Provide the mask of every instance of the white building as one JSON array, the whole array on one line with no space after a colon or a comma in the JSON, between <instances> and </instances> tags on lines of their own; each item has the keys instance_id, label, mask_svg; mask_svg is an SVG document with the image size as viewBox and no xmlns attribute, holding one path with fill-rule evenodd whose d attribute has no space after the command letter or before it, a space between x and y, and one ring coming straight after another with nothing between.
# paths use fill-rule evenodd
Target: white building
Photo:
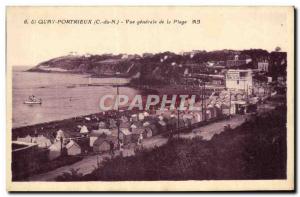
<instances>
[{"instance_id":1,"label":"white building","mask_svg":"<svg viewBox=\"0 0 300 197\"><path fill-rule=\"evenodd\" d=\"M246 92L248 92L248 94L250 94L252 93L253 83L253 71L249 69L247 70L237 70L229 69L226 74L226 88L230 90L242 90Z\"/></svg>"}]
</instances>

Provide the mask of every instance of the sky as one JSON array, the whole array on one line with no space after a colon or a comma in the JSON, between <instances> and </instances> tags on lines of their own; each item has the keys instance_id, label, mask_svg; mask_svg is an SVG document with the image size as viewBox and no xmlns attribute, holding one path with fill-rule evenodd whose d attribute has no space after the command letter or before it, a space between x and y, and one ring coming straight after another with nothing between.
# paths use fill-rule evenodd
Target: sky
<instances>
[{"instance_id":1,"label":"sky","mask_svg":"<svg viewBox=\"0 0 300 197\"><path fill-rule=\"evenodd\" d=\"M272 52L278 45L284 51L288 50L291 45L290 40L293 30L292 8L284 7L204 7L9 7L7 11L7 63L12 66L33 66L45 60L65 55L72 51L82 54L88 53L93 54L114 53L141 54L145 52L154 53L168 51L179 53L180 52L195 50L207 50L233 49L237 50L255 48L261 48ZM89 19L94 20L114 19L125 20L171 20L172 24L132 25L121 24L117 25L74 25L52 24L30 24L32 19L37 20ZM187 25L173 24L173 20L180 20L187 21ZM200 20L200 24L191 24L191 20ZM29 24L24 24L25 19L29 20Z\"/></svg>"}]
</instances>

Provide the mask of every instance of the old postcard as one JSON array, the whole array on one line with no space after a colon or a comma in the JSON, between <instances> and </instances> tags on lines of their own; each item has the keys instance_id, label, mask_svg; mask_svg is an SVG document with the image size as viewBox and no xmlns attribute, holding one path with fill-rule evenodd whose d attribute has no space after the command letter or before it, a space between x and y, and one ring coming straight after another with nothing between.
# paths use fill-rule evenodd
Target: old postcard
<instances>
[{"instance_id":1,"label":"old postcard","mask_svg":"<svg viewBox=\"0 0 300 197\"><path fill-rule=\"evenodd\" d=\"M115 7L6 7L7 66L7 190L12 191L245 191L294 190L294 7L288 7Z\"/></svg>"}]
</instances>

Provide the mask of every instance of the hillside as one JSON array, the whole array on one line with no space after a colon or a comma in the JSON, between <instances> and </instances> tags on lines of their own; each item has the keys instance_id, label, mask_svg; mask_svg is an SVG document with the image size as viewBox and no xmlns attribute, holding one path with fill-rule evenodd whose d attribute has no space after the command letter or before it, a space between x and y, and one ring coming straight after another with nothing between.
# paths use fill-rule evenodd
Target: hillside
<instances>
[{"instance_id":1,"label":"hillside","mask_svg":"<svg viewBox=\"0 0 300 197\"><path fill-rule=\"evenodd\" d=\"M121 73L129 75L131 74L129 67L133 67L132 66L131 58L123 58L122 55L92 55L88 56L84 55L83 56L75 55L68 55L65 56L54 58L40 63L34 67L28 70L32 72L57 72L78 73L91 74L95 76L103 76L108 75L106 76L114 75L117 73Z\"/></svg>"},{"instance_id":2,"label":"hillside","mask_svg":"<svg viewBox=\"0 0 300 197\"><path fill-rule=\"evenodd\" d=\"M242 51L232 50L221 50L208 52L206 51L194 51L177 54L170 52L166 52L154 54L150 53L145 53L142 55L133 55L123 54L115 55L111 54L95 55L70 55L54 58L40 63L33 68L32 68L27 71L38 72L54 72L81 73L90 74L95 77L106 77L104 76L113 77L130 77L136 79L131 82L133 83L154 84L163 84L167 83L171 80L178 80L179 76L183 74L187 68L194 67L204 73L208 73L207 67L210 62L216 65L225 66L227 60L232 60L237 53L240 59L244 59L251 58L255 64L259 59L264 59L269 57L269 52L261 49L251 49ZM247 67L248 65L243 65ZM249 65L253 66L254 64Z\"/></svg>"}]
</instances>

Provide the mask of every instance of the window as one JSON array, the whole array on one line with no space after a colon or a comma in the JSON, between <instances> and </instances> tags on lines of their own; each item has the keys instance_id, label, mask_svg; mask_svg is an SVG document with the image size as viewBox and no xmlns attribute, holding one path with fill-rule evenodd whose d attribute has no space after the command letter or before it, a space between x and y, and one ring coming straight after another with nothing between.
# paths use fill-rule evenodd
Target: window
<instances>
[{"instance_id":1,"label":"window","mask_svg":"<svg viewBox=\"0 0 300 197\"><path fill-rule=\"evenodd\" d=\"M239 84L239 80L237 80L237 86Z\"/></svg>"},{"instance_id":2,"label":"window","mask_svg":"<svg viewBox=\"0 0 300 197\"><path fill-rule=\"evenodd\" d=\"M240 75L240 77L246 77L246 72L241 72Z\"/></svg>"}]
</instances>

